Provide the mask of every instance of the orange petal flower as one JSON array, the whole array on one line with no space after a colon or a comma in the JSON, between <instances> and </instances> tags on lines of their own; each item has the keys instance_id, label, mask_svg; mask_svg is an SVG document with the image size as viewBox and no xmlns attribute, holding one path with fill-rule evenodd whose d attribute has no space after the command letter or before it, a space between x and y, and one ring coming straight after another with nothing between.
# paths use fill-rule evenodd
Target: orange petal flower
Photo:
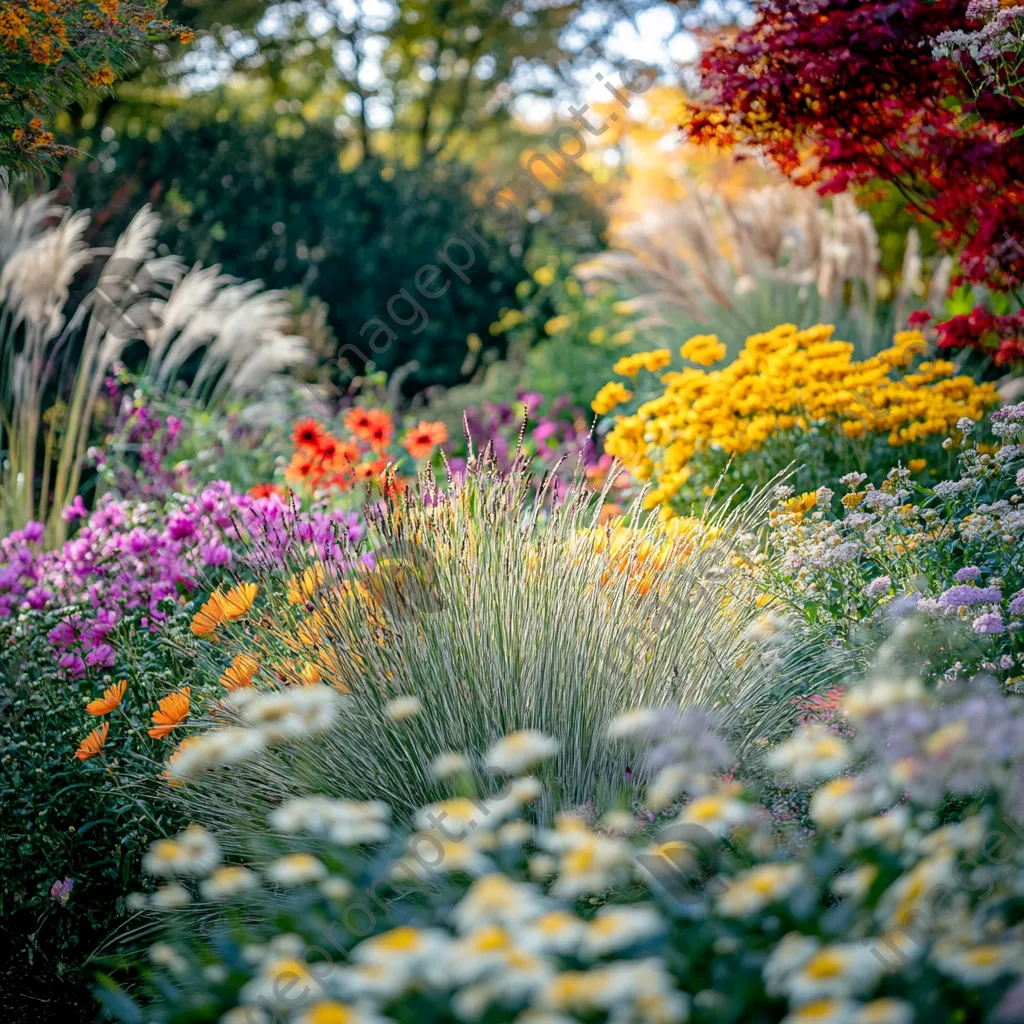
<instances>
[{"instance_id":1,"label":"orange petal flower","mask_svg":"<svg viewBox=\"0 0 1024 1024\"><path fill-rule=\"evenodd\" d=\"M329 436L325 428L312 418L308 418L296 424L292 433L292 440L296 448L317 451L322 447L325 438Z\"/></svg>"},{"instance_id":2,"label":"orange petal flower","mask_svg":"<svg viewBox=\"0 0 1024 1024\"><path fill-rule=\"evenodd\" d=\"M222 674L219 681L225 688L231 691L246 687L251 686L253 677L258 670L258 662L256 658L248 654L240 653L234 657L232 663Z\"/></svg>"},{"instance_id":3,"label":"orange petal flower","mask_svg":"<svg viewBox=\"0 0 1024 1024\"><path fill-rule=\"evenodd\" d=\"M224 618L228 620L235 620L246 614L252 606L257 594L258 589L256 584L246 581L231 589L219 599Z\"/></svg>"},{"instance_id":4,"label":"orange petal flower","mask_svg":"<svg viewBox=\"0 0 1024 1024\"><path fill-rule=\"evenodd\" d=\"M429 455L435 446L444 442L448 438L446 426L443 422L433 422L421 421L418 425L407 432L401 443L413 458L421 458Z\"/></svg>"},{"instance_id":5,"label":"orange petal flower","mask_svg":"<svg viewBox=\"0 0 1024 1024\"><path fill-rule=\"evenodd\" d=\"M202 605L200 610L194 614L190 628L194 635L201 636L214 632L224 618L223 599L218 590L210 594L210 599Z\"/></svg>"},{"instance_id":6,"label":"orange petal flower","mask_svg":"<svg viewBox=\"0 0 1024 1024\"><path fill-rule=\"evenodd\" d=\"M109 729L109 722L104 722L101 726L93 729L80 743L75 755L79 760L84 761L100 753L105 743Z\"/></svg>"},{"instance_id":7,"label":"orange petal flower","mask_svg":"<svg viewBox=\"0 0 1024 1024\"><path fill-rule=\"evenodd\" d=\"M97 716L111 712L119 706L126 689L127 683L125 679L106 689L102 697L89 702L86 707L87 713Z\"/></svg>"},{"instance_id":8,"label":"orange petal flower","mask_svg":"<svg viewBox=\"0 0 1024 1024\"><path fill-rule=\"evenodd\" d=\"M155 726L147 731L152 738L161 738L169 734L189 713L190 701L190 687L185 687L166 696L159 701L159 710L153 713L152 718Z\"/></svg>"}]
</instances>

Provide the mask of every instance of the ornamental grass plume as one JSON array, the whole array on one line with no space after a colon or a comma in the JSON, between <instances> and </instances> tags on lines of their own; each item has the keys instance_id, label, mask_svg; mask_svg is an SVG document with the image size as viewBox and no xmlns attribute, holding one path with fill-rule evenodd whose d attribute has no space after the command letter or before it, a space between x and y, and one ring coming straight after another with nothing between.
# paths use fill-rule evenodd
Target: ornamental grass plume
<instances>
[{"instance_id":1,"label":"ornamental grass plume","mask_svg":"<svg viewBox=\"0 0 1024 1024\"><path fill-rule=\"evenodd\" d=\"M0 448L0 535L23 528L32 519L45 523L47 547L58 545L68 533L62 510L76 497L93 421L108 371L131 343L142 340L149 352L147 372L164 389L174 384L192 355L203 353L191 378L191 394L208 402L257 393L271 377L308 358L306 339L287 334L289 304L281 292L263 292L260 282L239 282L220 273L219 267L187 269L176 256L155 256L159 218L147 205L136 214L101 267L93 288L75 308L70 302L72 283L100 254L84 244L90 216L85 212L71 213L41 197L16 206L8 192L0 189ZM65 350L80 345L72 380L58 379ZM49 410L43 407L43 398L56 386L59 398Z\"/></svg>"},{"instance_id":2,"label":"ornamental grass plume","mask_svg":"<svg viewBox=\"0 0 1024 1024\"><path fill-rule=\"evenodd\" d=\"M701 185L673 203L648 206L616 230L615 247L577 268L575 274L585 280L608 280L630 292L629 306L641 317L630 325L635 329L683 329L699 324L734 335L747 335L788 319L805 328L819 322L837 323L864 351L872 351L878 326L877 299L883 277L877 233L868 214L859 210L851 194L839 194L828 205L816 192L783 182L728 195ZM904 325L911 292L927 293L929 310L941 311L949 275L949 260L939 263L929 284L921 279L918 237L913 231L908 236L900 290L894 304L896 326Z\"/></svg>"},{"instance_id":3,"label":"ornamental grass plume","mask_svg":"<svg viewBox=\"0 0 1024 1024\"><path fill-rule=\"evenodd\" d=\"M368 512L368 552L345 572L308 554L296 536L282 573L253 551L261 600L258 617L219 626L215 640L199 639L201 672L223 682L225 707L209 722L205 749L190 748L169 766L177 795L200 820L230 824L236 839L248 833L251 799L281 799L298 789L346 799L386 799L400 812L436 798L440 782L433 765L455 758L486 793L496 785L480 755L502 736L521 731L523 749L534 735L559 737L559 749L544 773L565 805L602 799L630 775L630 758L600 740L603 721L640 703L730 709L730 723L742 751L788 727L793 713L786 702L795 682L778 683L784 660L779 648L759 648L747 630L758 610L731 567L732 539L747 520L764 513L758 501L726 514L661 523L632 507L624 518L601 524L601 499L578 480L561 501L553 501L551 482L538 493L523 459L508 473L497 472L487 458L478 456L442 490L425 476L417 488L378 504ZM330 729L285 752L266 741L302 694L333 696ZM217 772L220 729L263 737L229 774ZM796 650L786 662L793 679L815 674ZM239 679L238 656L259 669L245 680ZM296 718L288 741L309 735Z\"/></svg>"}]
</instances>

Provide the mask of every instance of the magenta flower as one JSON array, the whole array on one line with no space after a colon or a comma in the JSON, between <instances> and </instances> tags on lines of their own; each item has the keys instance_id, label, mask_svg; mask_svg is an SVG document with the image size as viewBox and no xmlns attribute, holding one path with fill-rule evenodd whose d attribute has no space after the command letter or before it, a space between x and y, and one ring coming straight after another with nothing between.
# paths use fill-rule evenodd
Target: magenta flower
<instances>
[{"instance_id":1,"label":"magenta flower","mask_svg":"<svg viewBox=\"0 0 1024 1024\"><path fill-rule=\"evenodd\" d=\"M62 880L55 881L51 887L50 893L53 899L63 907L67 904L75 881L71 877L66 877Z\"/></svg>"}]
</instances>

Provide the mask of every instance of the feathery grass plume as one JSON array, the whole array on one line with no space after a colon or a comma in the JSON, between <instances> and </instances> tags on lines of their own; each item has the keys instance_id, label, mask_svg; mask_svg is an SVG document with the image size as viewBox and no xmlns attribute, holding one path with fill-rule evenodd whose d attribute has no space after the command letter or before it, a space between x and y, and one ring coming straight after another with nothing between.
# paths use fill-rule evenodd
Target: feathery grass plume
<instances>
[{"instance_id":1,"label":"feathery grass plume","mask_svg":"<svg viewBox=\"0 0 1024 1024\"><path fill-rule=\"evenodd\" d=\"M653 206L618 228L615 248L581 265L575 272L580 278L609 280L637 293L628 300L640 317L633 329L660 328L691 330L696 322L727 334L733 331L758 332L784 320L806 327L821 321L835 323L866 352L872 351L875 337L885 335L876 324L876 300L881 272L878 236L870 219L847 193L833 197L830 206L815 192L786 183L744 190L736 198L698 187L677 203ZM922 280L917 235L909 238L895 327L904 327L911 290L943 303L950 265L939 265L930 288Z\"/></svg>"},{"instance_id":2,"label":"feathery grass plume","mask_svg":"<svg viewBox=\"0 0 1024 1024\"><path fill-rule=\"evenodd\" d=\"M401 815L440 796L437 764L453 753L464 757L478 791L493 794L501 780L487 769L508 759L484 753L502 736L524 731L519 741L528 751L545 736L557 736L560 749L541 771L559 806L606 802L637 769L625 752L606 742L604 722L636 706L713 707L724 713L739 748L749 752L793 723L791 666L778 650L760 646L748 628L758 613L731 554L736 531L763 514L760 503L706 517L659 522L632 507L624 519L599 525L601 500L578 481L558 503L548 482L538 494L524 460L502 475L484 455L442 489L425 476L414 493L396 494L368 511L369 552L344 576L332 562L308 555L300 537L293 537L283 573L268 568L280 561L251 553L262 601L243 625L225 623L199 645L202 674L217 679L243 654L260 668L239 688L236 671L225 677L232 695L212 721L213 735L171 762L170 773L189 812L244 846L266 806L298 794L389 801ZM226 725L273 734L297 692L338 692L330 727L301 742L262 744L227 773L202 770L220 763L218 729Z\"/></svg>"},{"instance_id":3,"label":"feathery grass plume","mask_svg":"<svg viewBox=\"0 0 1024 1024\"><path fill-rule=\"evenodd\" d=\"M221 273L219 267L187 269L176 256L157 257L154 250L160 219L147 205L139 211L109 253L93 288L75 309L68 308L71 282L100 255L83 242L90 218L86 212L70 213L41 196L17 205L9 192L0 189L0 476L0 535L33 519L46 523L47 544L58 544L65 536L64 506L76 495L90 432L106 373L132 343L141 340L149 350L148 372L165 388L175 383L190 355L205 349L192 383L193 395L208 402L259 392L275 375L310 358L306 339L286 333L289 307L283 292L264 292L259 282L240 283ZM56 388L55 404L44 410L44 400ZM66 370L67 355L78 352L73 370Z\"/></svg>"}]
</instances>

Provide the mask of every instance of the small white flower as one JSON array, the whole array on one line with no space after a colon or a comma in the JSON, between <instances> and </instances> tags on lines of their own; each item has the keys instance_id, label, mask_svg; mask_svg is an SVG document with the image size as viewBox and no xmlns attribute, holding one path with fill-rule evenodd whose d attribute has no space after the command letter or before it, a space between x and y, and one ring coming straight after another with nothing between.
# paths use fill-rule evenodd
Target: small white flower
<instances>
[{"instance_id":1,"label":"small white flower","mask_svg":"<svg viewBox=\"0 0 1024 1024\"><path fill-rule=\"evenodd\" d=\"M645 797L645 804L650 810L658 812L663 810L682 793L686 785L688 771L684 766L676 764L667 766L661 769L648 788Z\"/></svg>"},{"instance_id":2,"label":"small white flower","mask_svg":"<svg viewBox=\"0 0 1024 1024\"><path fill-rule=\"evenodd\" d=\"M411 695L394 698L385 705L385 715L393 722L397 724L406 722L418 716L424 707L419 697Z\"/></svg>"},{"instance_id":3,"label":"small white flower","mask_svg":"<svg viewBox=\"0 0 1024 1024\"><path fill-rule=\"evenodd\" d=\"M284 887L293 887L324 879L328 873L327 868L319 859L308 853L291 853L280 858L267 866L266 873L271 880Z\"/></svg>"},{"instance_id":4,"label":"small white flower","mask_svg":"<svg viewBox=\"0 0 1024 1024\"><path fill-rule=\"evenodd\" d=\"M873 1000L861 1007L854 1019L854 1024L913 1024L915 1014L912 1006L902 1000L887 998Z\"/></svg>"},{"instance_id":5,"label":"small white flower","mask_svg":"<svg viewBox=\"0 0 1024 1024\"><path fill-rule=\"evenodd\" d=\"M615 717L608 726L608 738L614 740L637 741L642 740L650 734L657 725L659 718L659 712L653 709L638 709L626 712Z\"/></svg>"},{"instance_id":6,"label":"small white flower","mask_svg":"<svg viewBox=\"0 0 1024 1024\"><path fill-rule=\"evenodd\" d=\"M1024 950L1024 943L1010 942L999 944L994 943L965 948L950 940L939 940L930 957L939 969L965 986L973 988L989 984L1004 974L1019 972L1019 967Z\"/></svg>"},{"instance_id":7,"label":"small white flower","mask_svg":"<svg viewBox=\"0 0 1024 1024\"><path fill-rule=\"evenodd\" d=\"M799 730L789 739L774 749L768 757L768 763L773 770L787 774L793 779L800 782L824 779L835 775L848 765L852 755L849 745L820 725L812 725Z\"/></svg>"},{"instance_id":8,"label":"small white flower","mask_svg":"<svg viewBox=\"0 0 1024 1024\"><path fill-rule=\"evenodd\" d=\"M174 909L190 905L192 897L189 892L177 882L173 882L159 888L151 894L149 902L151 906L162 909Z\"/></svg>"},{"instance_id":9,"label":"small white flower","mask_svg":"<svg viewBox=\"0 0 1024 1024\"><path fill-rule=\"evenodd\" d=\"M485 764L487 768L508 774L519 775L556 754L560 748L560 743L537 730L524 730L509 735L496 742L485 755Z\"/></svg>"},{"instance_id":10,"label":"small white flower","mask_svg":"<svg viewBox=\"0 0 1024 1024\"><path fill-rule=\"evenodd\" d=\"M512 927L535 918L544 911L546 904L540 893L530 884L513 882L506 875L496 872L483 876L475 881L451 913L451 919L460 932L470 932L488 925L500 925L504 927Z\"/></svg>"},{"instance_id":11,"label":"small white flower","mask_svg":"<svg viewBox=\"0 0 1024 1024\"><path fill-rule=\"evenodd\" d=\"M220 861L220 850L213 836L199 825L193 824L172 839L168 838L157 840L150 847L142 861L143 870L151 875L161 877L186 876L202 876L208 874Z\"/></svg>"},{"instance_id":12,"label":"small white flower","mask_svg":"<svg viewBox=\"0 0 1024 1024\"><path fill-rule=\"evenodd\" d=\"M353 891L352 885L344 878L337 876L329 876L320 882L319 889L329 899L341 901L349 898Z\"/></svg>"},{"instance_id":13,"label":"small white flower","mask_svg":"<svg viewBox=\"0 0 1024 1024\"><path fill-rule=\"evenodd\" d=\"M439 755L434 759L431 765L431 771L435 778L442 780L463 774L469 770L468 762L463 754L452 752L447 752Z\"/></svg>"},{"instance_id":14,"label":"small white flower","mask_svg":"<svg viewBox=\"0 0 1024 1024\"><path fill-rule=\"evenodd\" d=\"M201 885L201 892L204 898L210 900L225 899L257 888L259 884L258 875L243 866L223 866L216 869Z\"/></svg>"},{"instance_id":15,"label":"small white flower","mask_svg":"<svg viewBox=\"0 0 1024 1024\"><path fill-rule=\"evenodd\" d=\"M798 1008L784 1018L781 1024L853 1024L857 1019L857 1004L846 999L830 999L817 1001L804 1007Z\"/></svg>"},{"instance_id":16,"label":"small white flower","mask_svg":"<svg viewBox=\"0 0 1024 1024\"><path fill-rule=\"evenodd\" d=\"M601 957L613 952L624 950L647 941L663 933L665 929L664 922L654 907L644 904L608 905L601 908L587 928L580 945L581 953L593 957Z\"/></svg>"},{"instance_id":17,"label":"small white flower","mask_svg":"<svg viewBox=\"0 0 1024 1024\"><path fill-rule=\"evenodd\" d=\"M770 863L763 864L741 873L731 880L718 900L718 911L726 916L746 918L758 913L767 907L784 899L802 883L805 876L801 866L793 863Z\"/></svg>"}]
</instances>

